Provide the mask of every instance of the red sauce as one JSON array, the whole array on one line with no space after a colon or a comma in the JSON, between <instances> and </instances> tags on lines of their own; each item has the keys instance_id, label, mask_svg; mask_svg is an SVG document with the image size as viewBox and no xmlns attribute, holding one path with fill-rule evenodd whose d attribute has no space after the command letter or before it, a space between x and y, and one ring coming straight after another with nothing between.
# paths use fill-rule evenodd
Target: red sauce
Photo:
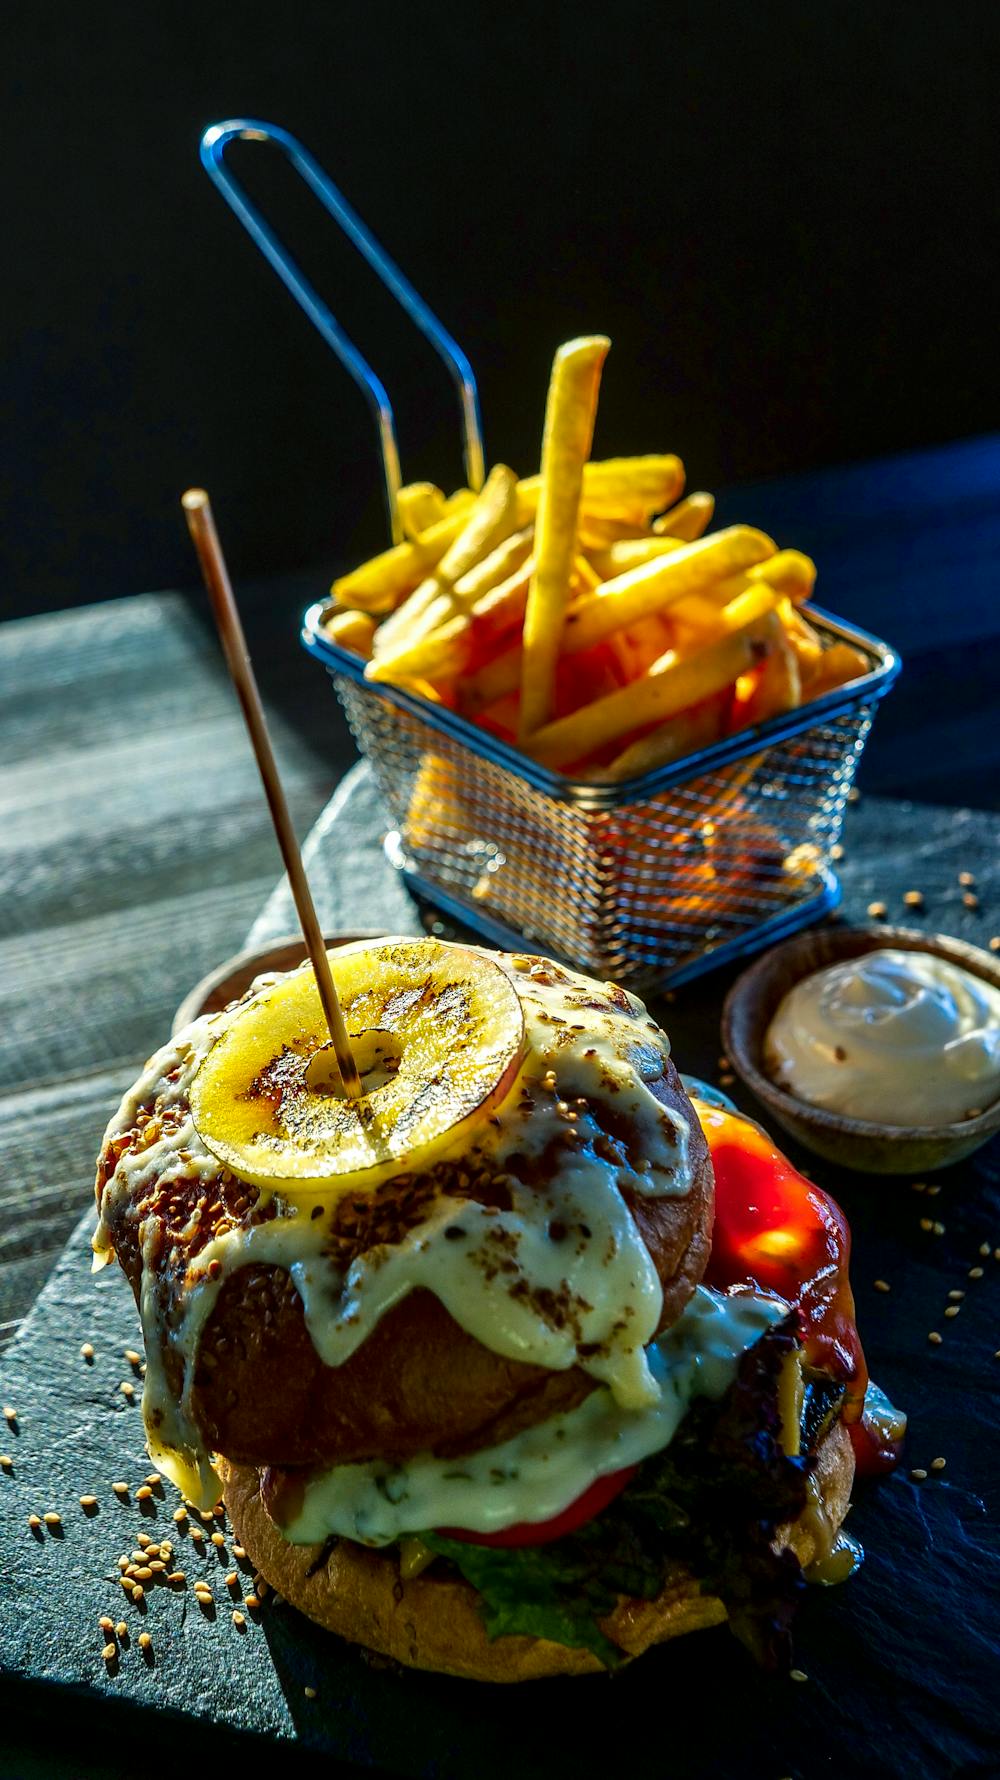
<instances>
[{"instance_id":1,"label":"red sauce","mask_svg":"<svg viewBox=\"0 0 1000 1780\"><path fill-rule=\"evenodd\" d=\"M807 1361L847 1386L844 1419L849 1428L859 1473L887 1470L898 1460L902 1440L887 1432L885 1423L864 1415L868 1372L855 1320L855 1306L849 1280L850 1230L842 1210L827 1193L799 1173L752 1121L696 1099L695 1106L712 1155L716 1186L715 1226L706 1283L722 1288L750 1282L761 1291L777 1293L799 1310Z\"/></svg>"}]
</instances>

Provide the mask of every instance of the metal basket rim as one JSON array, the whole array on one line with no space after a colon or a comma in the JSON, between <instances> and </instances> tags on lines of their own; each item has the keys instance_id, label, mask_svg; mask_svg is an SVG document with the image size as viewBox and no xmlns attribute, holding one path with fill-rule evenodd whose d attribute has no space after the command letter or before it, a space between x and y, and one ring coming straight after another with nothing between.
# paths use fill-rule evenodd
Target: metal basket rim
<instances>
[{"instance_id":1,"label":"metal basket rim","mask_svg":"<svg viewBox=\"0 0 1000 1780\"><path fill-rule=\"evenodd\" d=\"M852 644L876 662L871 672L792 711L712 744L669 764L616 784L577 779L540 765L458 713L433 704L402 688L366 679L362 659L327 639L320 627L332 603L327 599L310 604L302 619L301 641L308 652L323 663L330 673L349 678L371 695L402 709L553 799L593 810L608 810L639 803L653 795L716 770L777 744L861 704L879 702L901 671L901 657L886 642L808 602L803 608L813 622L836 639Z\"/></svg>"}]
</instances>

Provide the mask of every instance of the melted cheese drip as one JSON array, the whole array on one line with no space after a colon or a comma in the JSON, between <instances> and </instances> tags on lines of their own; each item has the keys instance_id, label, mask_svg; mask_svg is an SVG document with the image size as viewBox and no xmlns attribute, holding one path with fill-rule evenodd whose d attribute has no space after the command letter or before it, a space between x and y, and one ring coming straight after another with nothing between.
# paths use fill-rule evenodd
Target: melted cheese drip
<instances>
[{"instance_id":1,"label":"melted cheese drip","mask_svg":"<svg viewBox=\"0 0 1000 1780\"><path fill-rule=\"evenodd\" d=\"M281 1532L293 1544L315 1544L335 1534L375 1548L404 1536L447 1525L489 1534L526 1521L543 1522L565 1511L596 1479L641 1461L669 1444L694 1396L719 1400L734 1379L741 1354L788 1311L784 1302L750 1293L729 1296L700 1286L676 1323L652 1344L648 1358L661 1393L654 1403L632 1410L621 1408L608 1388L594 1390L578 1407L524 1431L500 1445L458 1458L442 1459L427 1453L399 1465L381 1461L334 1467L314 1474L306 1486L301 1508Z\"/></svg>"},{"instance_id":2,"label":"melted cheese drip","mask_svg":"<svg viewBox=\"0 0 1000 1780\"><path fill-rule=\"evenodd\" d=\"M464 1330L498 1354L560 1371L579 1365L604 1385L620 1408L631 1412L657 1404L662 1390L645 1350L659 1323L663 1295L654 1265L627 1209L622 1187L647 1198L686 1195L691 1187L688 1122L660 1104L649 1084L662 1076L670 1044L636 998L540 960L489 954L512 978L524 1010L527 1045L518 1078L503 1104L481 1125L470 1151L466 1131L434 1158L511 1167L509 1211L438 1195L403 1241L359 1255L343 1274L327 1252L329 1195L259 1196L255 1218L266 1208L273 1216L222 1232L203 1247L185 1271L170 1329L163 1327L150 1260L158 1226L151 1216L140 1231L144 1263L139 1305L148 1359L142 1408L150 1450L160 1468L194 1501L215 1500L219 1486L190 1411L197 1345L225 1279L250 1262L285 1267L297 1288L315 1351L332 1367L349 1359L385 1313L418 1286L434 1292ZM213 1043L262 986L256 985L237 1007L196 1021L152 1059L108 1126L105 1142L132 1129L142 1108L156 1108L155 1140L124 1155L104 1192L94 1248L98 1266L110 1258L109 1213L124 1200L133 1203L156 1184L196 1177L206 1188L224 1172L194 1129L188 1105L191 1082ZM604 1137L587 1104L602 1100L630 1123L637 1165ZM536 1158L549 1149L545 1184L526 1188L517 1179L518 1157ZM179 1403L168 1388L162 1354L164 1339L181 1358L185 1383Z\"/></svg>"}]
</instances>

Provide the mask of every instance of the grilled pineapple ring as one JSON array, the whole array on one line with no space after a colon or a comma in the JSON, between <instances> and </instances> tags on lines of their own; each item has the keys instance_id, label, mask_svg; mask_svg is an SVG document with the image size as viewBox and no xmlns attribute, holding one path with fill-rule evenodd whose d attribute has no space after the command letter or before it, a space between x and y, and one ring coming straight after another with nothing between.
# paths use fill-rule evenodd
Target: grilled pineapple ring
<instances>
[{"instance_id":1,"label":"grilled pineapple ring","mask_svg":"<svg viewBox=\"0 0 1000 1780\"><path fill-rule=\"evenodd\" d=\"M525 1048L525 1018L511 979L489 957L461 947L416 939L329 953L330 964L365 1090L361 1100L348 1101L336 1085L336 1066L310 964L256 993L231 1019L194 1078L190 1103L195 1126L206 1147L238 1177L257 1186L288 1192L359 1190L405 1168L424 1166L456 1145L464 1125L501 1100L515 1081Z\"/></svg>"}]
</instances>

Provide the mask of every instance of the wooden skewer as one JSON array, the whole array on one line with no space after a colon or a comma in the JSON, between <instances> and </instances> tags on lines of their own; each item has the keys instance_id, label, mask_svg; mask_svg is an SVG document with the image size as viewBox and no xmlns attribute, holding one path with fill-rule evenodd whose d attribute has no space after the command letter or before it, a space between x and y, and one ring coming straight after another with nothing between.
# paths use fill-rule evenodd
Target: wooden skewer
<instances>
[{"instance_id":1,"label":"wooden skewer","mask_svg":"<svg viewBox=\"0 0 1000 1780\"><path fill-rule=\"evenodd\" d=\"M182 495L182 506L202 570L223 649L250 736L285 867L316 978L317 987L345 1094L353 1099L362 1096L363 1089L345 1025L317 915L281 783L244 634L207 492L194 487Z\"/></svg>"}]
</instances>

